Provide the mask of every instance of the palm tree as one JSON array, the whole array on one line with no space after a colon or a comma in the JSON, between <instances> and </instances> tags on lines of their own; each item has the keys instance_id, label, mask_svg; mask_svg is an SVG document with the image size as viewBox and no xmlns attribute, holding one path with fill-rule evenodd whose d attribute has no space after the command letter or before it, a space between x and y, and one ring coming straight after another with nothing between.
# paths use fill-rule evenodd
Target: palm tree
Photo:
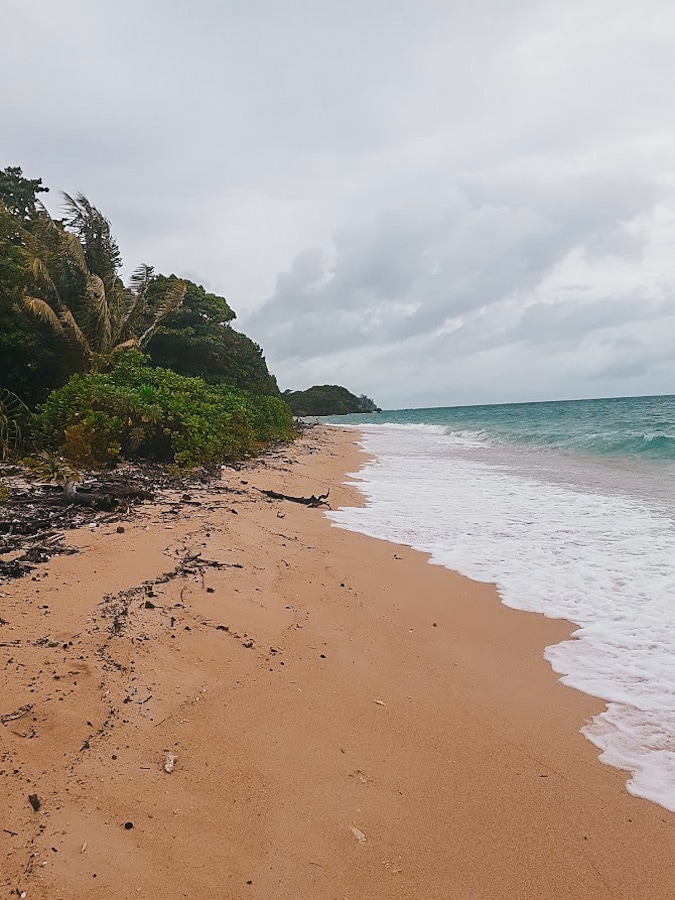
<instances>
[{"instance_id":1,"label":"palm tree","mask_svg":"<svg viewBox=\"0 0 675 900\"><path fill-rule=\"evenodd\" d=\"M182 304L186 288L182 281L172 281L152 311L147 309L148 288L154 277L152 266L142 265L136 269L127 288L119 276L121 255L108 220L81 193L74 197L64 194L66 217L61 221L54 220L42 204L37 203L30 231L24 230L22 237L30 285L23 301L26 311L48 324L56 334L64 340L76 358L75 368L85 371L91 368L97 354L107 356L133 346L143 349L164 319Z\"/></svg>"}]
</instances>

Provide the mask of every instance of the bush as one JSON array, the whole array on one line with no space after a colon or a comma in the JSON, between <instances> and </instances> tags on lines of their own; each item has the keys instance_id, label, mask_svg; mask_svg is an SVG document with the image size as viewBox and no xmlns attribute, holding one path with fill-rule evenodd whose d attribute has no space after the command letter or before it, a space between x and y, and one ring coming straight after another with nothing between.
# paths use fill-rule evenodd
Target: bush
<instances>
[{"instance_id":1,"label":"bush","mask_svg":"<svg viewBox=\"0 0 675 900\"><path fill-rule=\"evenodd\" d=\"M287 440L293 438L292 417L287 405L278 397L254 396L223 385L208 385L200 378L181 375L166 369L149 367L144 356L137 351L130 351L122 356L111 371L74 376L62 387L52 393L38 410L36 417L36 442L44 448L60 452L75 464L99 467L121 456L131 459L150 459L186 467L236 461L256 451L263 444L276 440Z\"/></svg>"}]
</instances>

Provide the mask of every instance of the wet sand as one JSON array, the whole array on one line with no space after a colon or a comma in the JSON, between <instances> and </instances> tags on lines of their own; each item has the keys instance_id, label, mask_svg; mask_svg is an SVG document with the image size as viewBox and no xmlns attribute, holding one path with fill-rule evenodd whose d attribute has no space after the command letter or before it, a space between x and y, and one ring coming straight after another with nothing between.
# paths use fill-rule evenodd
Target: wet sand
<instances>
[{"instance_id":1,"label":"wet sand","mask_svg":"<svg viewBox=\"0 0 675 900\"><path fill-rule=\"evenodd\" d=\"M670 898L675 896L675 815L625 792L626 774L598 763L598 752L578 731L602 704L560 684L541 655L545 646L569 636L570 625L502 607L494 589L430 564L424 554L331 527L322 510L265 497L258 488L308 496L329 490L332 506L361 501L344 480L360 463L353 432L314 428L293 447L243 471L224 470L222 483L193 490L187 504L179 492L133 513L119 534L114 524L68 534L79 554L54 558L30 577L0 587L0 896L36 898L298 898ZM163 770L170 753L177 758L172 772Z\"/></svg>"}]
</instances>

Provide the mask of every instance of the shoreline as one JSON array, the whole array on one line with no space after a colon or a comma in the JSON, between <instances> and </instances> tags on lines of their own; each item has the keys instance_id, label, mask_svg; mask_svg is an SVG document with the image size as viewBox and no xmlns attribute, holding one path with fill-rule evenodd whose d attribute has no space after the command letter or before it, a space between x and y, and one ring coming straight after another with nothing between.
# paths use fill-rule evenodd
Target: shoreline
<instances>
[{"instance_id":1,"label":"shoreline","mask_svg":"<svg viewBox=\"0 0 675 900\"><path fill-rule=\"evenodd\" d=\"M70 533L67 540L84 552L53 559L32 578L0 585L1 640L0 657L3 715L33 704L28 713L1 726L0 851L3 897L24 889L28 899L220 896L309 898L670 897L675 889L673 813L625 792L626 773L604 765L578 729L606 704L561 684L543 657L544 646L568 638L574 625L502 606L495 589L429 563L426 554L331 526L323 511L263 497L264 488L304 496L330 491L331 505L363 502L343 478L363 460L354 431L322 428L308 432L293 446L192 493L197 504L173 515L171 502L138 508L119 535L114 527ZM163 771L169 752L177 757L174 772ZM41 802L35 813L26 798L34 792Z\"/></svg>"}]
</instances>

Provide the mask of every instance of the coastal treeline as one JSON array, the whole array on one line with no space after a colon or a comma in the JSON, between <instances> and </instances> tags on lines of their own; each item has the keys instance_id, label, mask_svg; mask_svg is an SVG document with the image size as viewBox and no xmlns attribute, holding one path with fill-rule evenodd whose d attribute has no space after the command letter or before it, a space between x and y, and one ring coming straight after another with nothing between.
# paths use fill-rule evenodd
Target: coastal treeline
<instances>
[{"instance_id":1,"label":"coastal treeline","mask_svg":"<svg viewBox=\"0 0 675 900\"><path fill-rule=\"evenodd\" d=\"M283 397L290 407L295 416L316 416L339 415L353 413L363 413L380 412L374 401L365 395L356 396L342 386L336 385L315 385L304 391L285 391Z\"/></svg>"},{"instance_id":2,"label":"coastal treeline","mask_svg":"<svg viewBox=\"0 0 675 900\"><path fill-rule=\"evenodd\" d=\"M26 179L19 167L0 170L0 459L17 458L30 452L60 455L78 465L103 466L119 458L155 460L186 467L238 460L271 441L293 438L292 414L266 364L261 348L231 326L236 315L225 299L188 280L155 272L151 265L139 265L125 285L121 277L122 257L108 220L83 194L63 195L63 218L53 218L38 196L48 190L39 179Z\"/></svg>"}]
</instances>

